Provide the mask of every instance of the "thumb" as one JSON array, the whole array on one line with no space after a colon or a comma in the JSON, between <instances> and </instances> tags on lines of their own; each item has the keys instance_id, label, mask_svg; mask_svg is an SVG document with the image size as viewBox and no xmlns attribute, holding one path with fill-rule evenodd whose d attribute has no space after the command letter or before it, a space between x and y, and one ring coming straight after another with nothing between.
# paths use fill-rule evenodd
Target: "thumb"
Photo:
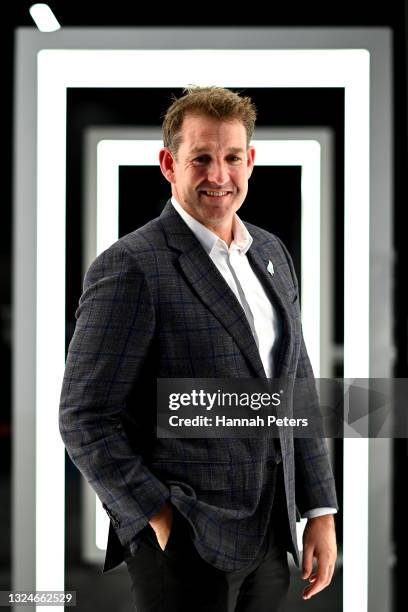
<instances>
[{"instance_id":1,"label":"thumb","mask_svg":"<svg viewBox=\"0 0 408 612\"><path fill-rule=\"evenodd\" d=\"M313 551L312 547L308 546L306 546L303 551L302 568L302 579L307 579L310 575L312 571L313 567Z\"/></svg>"}]
</instances>

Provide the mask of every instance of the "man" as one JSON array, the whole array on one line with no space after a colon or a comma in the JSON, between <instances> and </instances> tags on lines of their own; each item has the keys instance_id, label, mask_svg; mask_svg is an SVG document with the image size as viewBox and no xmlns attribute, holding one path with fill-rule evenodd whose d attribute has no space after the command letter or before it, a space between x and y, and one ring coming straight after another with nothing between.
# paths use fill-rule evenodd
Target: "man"
<instances>
[{"instance_id":1,"label":"man","mask_svg":"<svg viewBox=\"0 0 408 612\"><path fill-rule=\"evenodd\" d=\"M77 325L69 348L60 404L60 431L70 456L97 493L111 520L104 572L126 559L138 612L170 610L240 612L280 610L288 589L289 575L286 550L290 551L299 566L299 555L296 542L296 509L309 519L304 532L302 577L311 581L302 594L306 600L330 584L337 554L333 514L338 506L326 445L322 439L296 439L288 429L275 438L251 439L167 439L155 437L155 387L157 378L192 378L299 377L314 381L301 330L297 282L290 256L278 237L240 220L236 213L245 200L256 154L250 143L257 113L251 100L219 87L191 88L170 106L163 121L164 146L160 152L160 169L171 185L172 195L159 218L120 239L96 258L88 270L76 315ZM301 400L310 412L318 410L315 386L305 385Z\"/></svg>"}]
</instances>

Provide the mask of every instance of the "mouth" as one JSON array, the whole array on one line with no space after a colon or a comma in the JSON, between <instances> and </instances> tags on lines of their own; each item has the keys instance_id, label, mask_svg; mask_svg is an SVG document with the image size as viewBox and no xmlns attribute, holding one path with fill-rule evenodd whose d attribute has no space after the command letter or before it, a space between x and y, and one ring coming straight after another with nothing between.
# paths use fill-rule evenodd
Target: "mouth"
<instances>
[{"instance_id":1,"label":"mouth","mask_svg":"<svg viewBox=\"0 0 408 612\"><path fill-rule=\"evenodd\" d=\"M233 192L229 191L205 190L200 190L200 194L212 200L222 200L229 196Z\"/></svg>"}]
</instances>

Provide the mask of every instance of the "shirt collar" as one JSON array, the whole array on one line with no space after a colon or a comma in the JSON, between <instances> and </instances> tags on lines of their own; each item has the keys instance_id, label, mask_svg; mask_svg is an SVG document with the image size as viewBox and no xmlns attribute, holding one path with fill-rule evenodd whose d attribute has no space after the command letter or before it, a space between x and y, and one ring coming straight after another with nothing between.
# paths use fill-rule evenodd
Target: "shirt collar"
<instances>
[{"instance_id":1,"label":"shirt collar","mask_svg":"<svg viewBox=\"0 0 408 612\"><path fill-rule=\"evenodd\" d=\"M199 241L209 256L215 248L220 248L228 251L228 247L226 243L214 233L193 217L182 207L176 199L172 196L171 201L173 206ZM232 229L233 235L233 240L230 246L229 250L237 250L242 256L246 253L254 240L242 221L235 212L234 216Z\"/></svg>"}]
</instances>

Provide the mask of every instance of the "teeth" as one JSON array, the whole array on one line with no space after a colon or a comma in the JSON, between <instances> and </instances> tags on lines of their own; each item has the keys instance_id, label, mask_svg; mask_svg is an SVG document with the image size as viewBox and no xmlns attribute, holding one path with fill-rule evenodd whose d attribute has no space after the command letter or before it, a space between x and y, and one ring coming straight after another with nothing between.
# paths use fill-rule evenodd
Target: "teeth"
<instances>
[{"instance_id":1,"label":"teeth","mask_svg":"<svg viewBox=\"0 0 408 612\"><path fill-rule=\"evenodd\" d=\"M204 193L211 196L223 196L228 194L228 191L219 192L215 191L205 191Z\"/></svg>"}]
</instances>

